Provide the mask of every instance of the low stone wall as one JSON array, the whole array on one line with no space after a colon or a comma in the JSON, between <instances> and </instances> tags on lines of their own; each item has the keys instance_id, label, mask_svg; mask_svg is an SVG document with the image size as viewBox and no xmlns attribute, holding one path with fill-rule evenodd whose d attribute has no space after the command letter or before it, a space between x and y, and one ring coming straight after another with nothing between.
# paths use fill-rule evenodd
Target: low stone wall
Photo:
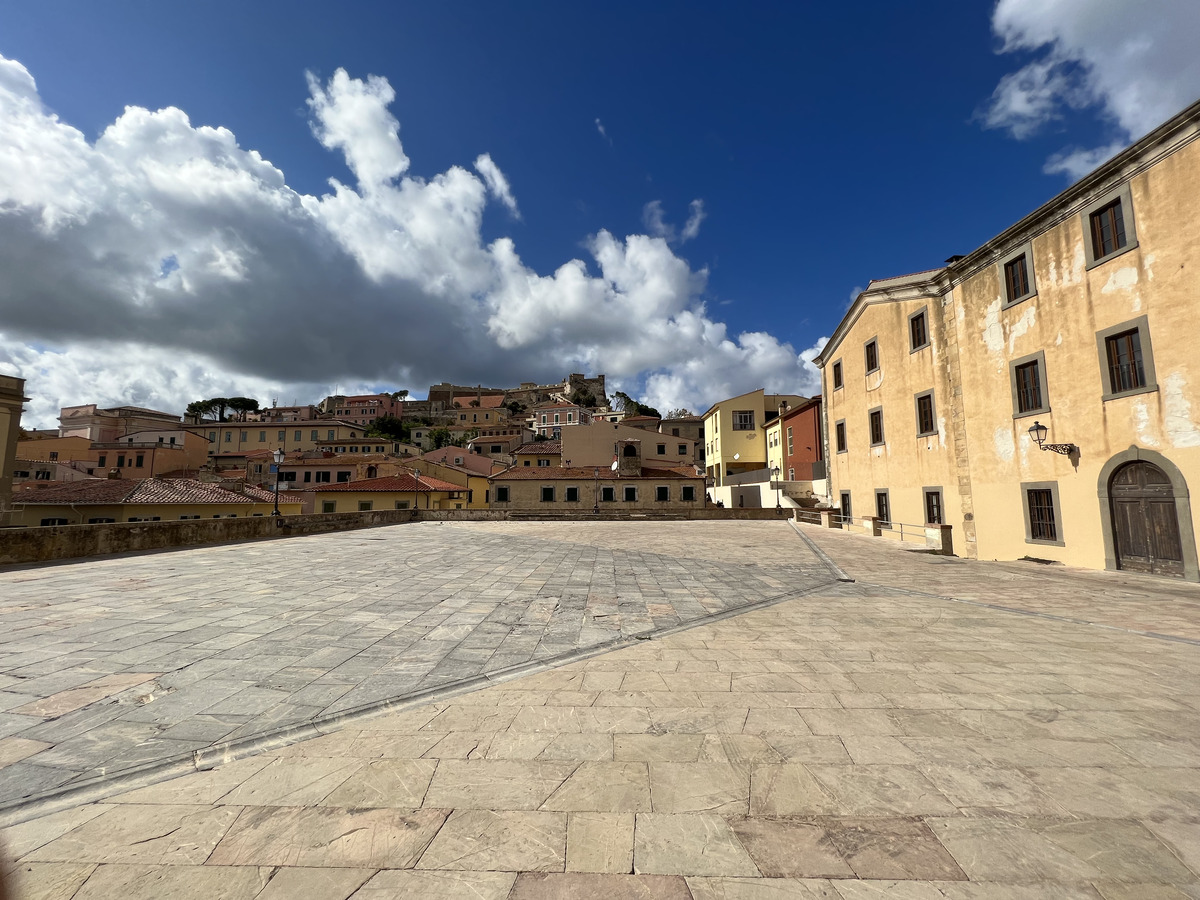
<instances>
[{"instance_id":1,"label":"low stone wall","mask_svg":"<svg viewBox=\"0 0 1200 900\"><path fill-rule=\"evenodd\" d=\"M634 521L664 520L780 520L790 516L790 510L708 508L663 514L581 514L557 515L543 512L478 509L446 510L392 510L271 517L248 517L194 520L35 527L0 529L0 565L24 564L114 554L277 538L402 524L417 521L497 521L515 519Z\"/></svg>"}]
</instances>

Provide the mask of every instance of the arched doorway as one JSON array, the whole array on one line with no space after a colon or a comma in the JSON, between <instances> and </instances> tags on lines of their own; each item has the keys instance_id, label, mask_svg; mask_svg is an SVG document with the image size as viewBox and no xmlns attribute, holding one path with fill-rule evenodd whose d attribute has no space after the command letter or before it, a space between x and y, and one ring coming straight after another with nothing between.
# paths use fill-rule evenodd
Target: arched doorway
<instances>
[{"instance_id":1,"label":"arched doorway","mask_svg":"<svg viewBox=\"0 0 1200 900\"><path fill-rule=\"evenodd\" d=\"M1109 482L1109 489L1116 568L1127 570L1180 577L1186 575L1178 512L1174 487L1168 474L1151 462L1139 460L1124 464L1114 472Z\"/></svg>"}]
</instances>

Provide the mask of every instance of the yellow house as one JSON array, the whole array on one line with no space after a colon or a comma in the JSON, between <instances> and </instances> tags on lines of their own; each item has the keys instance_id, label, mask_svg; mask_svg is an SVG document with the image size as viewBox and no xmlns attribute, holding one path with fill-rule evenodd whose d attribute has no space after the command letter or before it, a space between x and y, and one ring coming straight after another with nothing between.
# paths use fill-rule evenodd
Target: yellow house
<instances>
[{"instance_id":1,"label":"yellow house","mask_svg":"<svg viewBox=\"0 0 1200 900\"><path fill-rule=\"evenodd\" d=\"M227 457L236 459L251 451L282 449L286 452L331 449L330 444L364 446L370 446L372 450L360 452L386 452L373 450L376 445L390 447L392 442L364 437L365 427L332 419L314 420L286 422L240 422L206 423L184 426L186 430L202 435L208 440L208 457Z\"/></svg>"},{"instance_id":2,"label":"yellow house","mask_svg":"<svg viewBox=\"0 0 1200 900\"><path fill-rule=\"evenodd\" d=\"M521 467L545 468L562 465L562 442L555 440L529 442L519 447L514 451L514 465Z\"/></svg>"},{"instance_id":3,"label":"yellow house","mask_svg":"<svg viewBox=\"0 0 1200 900\"><path fill-rule=\"evenodd\" d=\"M716 497L722 499L720 489L728 485L730 478L758 471L765 471L768 467L766 428L768 423L778 417L781 405L785 403L790 407L806 402L807 398L799 395L779 394L767 394L762 388L715 404L703 415L704 422L706 475Z\"/></svg>"},{"instance_id":4,"label":"yellow house","mask_svg":"<svg viewBox=\"0 0 1200 900\"><path fill-rule=\"evenodd\" d=\"M466 509L465 488L431 476L413 472L337 484L322 485L301 491L289 492L292 496L302 493L311 496L311 511L321 513L358 512L389 509Z\"/></svg>"},{"instance_id":5,"label":"yellow house","mask_svg":"<svg viewBox=\"0 0 1200 900\"><path fill-rule=\"evenodd\" d=\"M57 483L33 482L14 496L14 525L21 526L73 525L258 516L271 516L274 506L274 493L261 488L239 485L235 488L188 479L153 478L138 480L109 478ZM302 511L298 500L280 494L279 509L284 515L296 515Z\"/></svg>"},{"instance_id":6,"label":"yellow house","mask_svg":"<svg viewBox=\"0 0 1200 900\"><path fill-rule=\"evenodd\" d=\"M489 486L487 474L448 462L438 462L430 459L422 458L405 461L408 467L424 475L458 486L462 495L460 499L451 504L450 508L456 508L458 502L465 501L462 508L479 509L488 507L487 491ZM457 447L462 455L461 458L467 463L467 451Z\"/></svg>"},{"instance_id":7,"label":"yellow house","mask_svg":"<svg viewBox=\"0 0 1200 900\"><path fill-rule=\"evenodd\" d=\"M874 519L868 527L934 522L950 524L958 555L995 559L1038 558L1098 569L1123 569L1200 580L1190 490L1200 485L1200 365L1196 349L1200 303L1195 272L1200 271L1200 156L1200 103L1192 106L975 251L934 270L871 282L853 304L816 361L822 372L834 498L844 515Z\"/></svg>"}]
</instances>

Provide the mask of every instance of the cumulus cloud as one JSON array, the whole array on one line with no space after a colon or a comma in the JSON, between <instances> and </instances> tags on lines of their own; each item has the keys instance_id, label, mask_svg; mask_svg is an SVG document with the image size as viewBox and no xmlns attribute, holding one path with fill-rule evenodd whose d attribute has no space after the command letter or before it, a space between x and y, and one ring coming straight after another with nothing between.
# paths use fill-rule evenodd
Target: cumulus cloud
<instances>
[{"instance_id":1,"label":"cumulus cloud","mask_svg":"<svg viewBox=\"0 0 1200 900\"><path fill-rule=\"evenodd\" d=\"M692 239L698 236L701 222L706 218L706 213L704 209L703 201L699 199L694 199L689 205L689 216L681 233L681 243Z\"/></svg>"},{"instance_id":2,"label":"cumulus cloud","mask_svg":"<svg viewBox=\"0 0 1200 900\"><path fill-rule=\"evenodd\" d=\"M1200 97L1200 56L1195 53L1195 35L1200 33L1200 5L1193 0L1145 0L1136 4L1123 0L998 0L991 25L1002 42L1000 52L1036 54L1035 58L1000 80L982 116L985 126L1007 130L1016 138L1026 138L1063 116L1065 110L1096 109L1113 126L1116 139L1112 144L1119 149L1155 127ZM1091 150L1064 150L1046 168L1077 178L1089 161L1099 162L1116 151L1108 147Z\"/></svg>"},{"instance_id":3,"label":"cumulus cloud","mask_svg":"<svg viewBox=\"0 0 1200 900\"><path fill-rule=\"evenodd\" d=\"M0 56L0 371L24 376L33 402L28 424L52 425L58 405L134 403L176 410L200 396L238 394L283 402L317 400L339 383L344 391L388 385L414 388L445 379L496 384L561 378L568 371L604 372L633 394L640 386L662 406L698 405L769 382L778 390L797 390L811 376L803 355L768 334L729 335L724 324L709 318L702 299L707 273L675 255L662 233L617 236L603 230L586 240L587 259L570 259L548 276L525 266L509 236L485 245L480 232L484 208L493 201L518 214L510 182L488 154L427 178L413 175L389 107L395 92L383 78L355 79L340 69L325 81L308 78L313 134L322 145L343 155L356 184L330 179L328 192L318 197L293 191L282 172L259 152L242 147L230 130L194 124L182 110L129 107L92 142L46 109L27 69ZM685 231L696 231L704 210L694 203Z\"/></svg>"}]
</instances>

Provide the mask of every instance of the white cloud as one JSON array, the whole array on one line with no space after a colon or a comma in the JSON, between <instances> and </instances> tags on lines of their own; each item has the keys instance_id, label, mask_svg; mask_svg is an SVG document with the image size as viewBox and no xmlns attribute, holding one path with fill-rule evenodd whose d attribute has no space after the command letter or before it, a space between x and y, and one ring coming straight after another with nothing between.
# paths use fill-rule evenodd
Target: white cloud
<instances>
[{"instance_id":1,"label":"white cloud","mask_svg":"<svg viewBox=\"0 0 1200 900\"><path fill-rule=\"evenodd\" d=\"M503 203L517 219L521 217L516 201L506 177L486 152L477 157L474 166L486 183L491 194Z\"/></svg>"},{"instance_id":2,"label":"white cloud","mask_svg":"<svg viewBox=\"0 0 1200 900\"><path fill-rule=\"evenodd\" d=\"M1200 97L1200 55L1195 52L1195 36L1200 33L1200 3L1190 0L1016 0L998 0L991 23L1005 53L1034 53L1038 56L1000 81L982 118L987 126L1004 129L1022 139L1061 117L1065 109L1094 108L1117 129L1120 147L1143 135ZM1111 148L1065 151L1047 169L1076 177L1089 159L1098 159Z\"/></svg>"},{"instance_id":3,"label":"white cloud","mask_svg":"<svg viewBox=\"0 0 1200 900\"><path fill-rule=\"evenodd\" d=\"M1072 148L1053 154L1042 167L1045 174L1063 174L1073 181L1078 180L1118 153L1127 146L1127 142L1118 142L1104 146L1090 149L1082 148Z\"/></svg>"},{"instance_id":4,"label":"white cloud","mask_svg":"<svg viewBox=\"0 0 1200 900\"><path fill-rule=\"evenodd\" d=\"M658 405L695 406L768 383L776 390L799 390L812 379L802 354L766 333L727 335L725 325L708 317L702 298L707 275L674 254L663 234L616 236L602 230L586 242L588 260L568 260L549 276L526 267L510 237L484 244L479 230L489 198L518 211L509 181L487 154L428 178L412 176L389 105L394 93L384 78L354 79L339 69L327 82L309 81L313 133L324 146L342 153L358 184L352 187L331 179L329 192L318 198L289 188L284 173L226 129L193 125L182 110L129 107L93 142L46 110L25 67L0 56L0 371L24 376L33 402L27 424L52 425L58 405L134 403L176 410L200 396L239 394L283 402L317 400L338 383L346 391L387 384L415 390L442 379L500 384L561 378L565 371L605 372L632 392L642 383ZM695 233L704 210L697 202L683 231Z\"/></svg>"},{"instance_id":5,"label":"white cloud","mask_svg":"<svg viewBox=\"0 0 1200 900\"><path fill-rule=\"evenodd\" d=\"M681 234L681 244L698 236L701 222L705 219L707 214L704 209L703 201L699 199L693 199L689 205L689 215Z\"/></svg>"},{"instance_id":6,"label":"white cloud","mask_svg":"<svg viewBox=\"0 0 1200 900\"><path fill-rule=\"evenodd\" d=\"M642 216L643 226L652 236L663 238L668 244L681 244L698 236L701 222L707 217L702 200L696 199L689 204L689 216L681 233L674 226L666 221L661 201L657 200L648 202L643 208Z\"/></svg>"},{"instance_id":7,"label":"white cloud","mask_svg":"<svg viewBox=\"0 0 1200 900\"><path fill-rule=\"evenodd\" d=\"M612 141L600 119L598 116L595 120L595 125L599 134L605 140L612 146Z\"/></svg>"}]
</instances>

